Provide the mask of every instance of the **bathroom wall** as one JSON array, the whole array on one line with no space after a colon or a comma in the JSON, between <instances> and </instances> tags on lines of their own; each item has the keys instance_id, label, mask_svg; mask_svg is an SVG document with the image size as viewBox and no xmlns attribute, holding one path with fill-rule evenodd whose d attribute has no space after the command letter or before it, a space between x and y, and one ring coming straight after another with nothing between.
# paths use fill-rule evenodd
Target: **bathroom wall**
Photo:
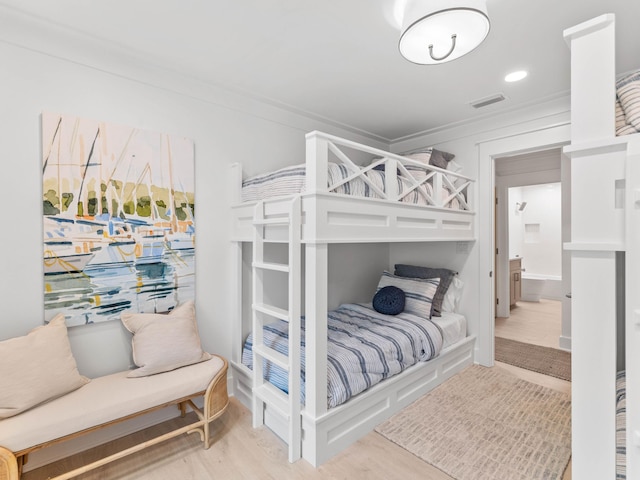
<instances>
[{"instance_id":1,"label":"bathroom wall","mask_svg":"<svg viewBox=\"0 0 640 480\"><path fill-rule=\"evenodd\" d=\"M526 273L561 278L562 274L562 242L561 203L561 183L549 183L547 184L509 188L509 247L510 257L521 257ZM524 210L519 211L517 203L527 202Z\"/></svg>"}]
</instances>

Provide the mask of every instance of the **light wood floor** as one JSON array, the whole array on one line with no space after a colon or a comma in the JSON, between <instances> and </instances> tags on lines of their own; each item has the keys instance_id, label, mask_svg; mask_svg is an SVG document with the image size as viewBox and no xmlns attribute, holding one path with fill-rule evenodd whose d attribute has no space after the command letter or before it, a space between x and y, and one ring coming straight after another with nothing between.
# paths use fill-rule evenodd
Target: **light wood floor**
<instances>
[{"instance_id":1,"label":"light wood floor","mask_svg":"<svg viewBox=\"0 0 640 480\"><path fill-rule=\"evenodd\" d=\"M86 480L178 480L239 479L353 479L454 480L373 431L316 470L304 460L289 465L286 445L266 428L252 429L250 412L232 397L230 406L221 419L212 423L214 443L209 450L203 450L197 435L181 436L93 471L78 478ZM184 420L176 419L24 474L23 480L35 480L44 479L140 442L179 424ZM557 342L559 333L548 333L547 321L525 322L522 312L541 309L550 312L556 307L552 304L526 304L522 301L506 322L496 318L496 333L508 338L540 344L548 344L551 337ZM571 394L571 384L565 381L497 362L496 368L508 371L528 381ZM562 479L571 480L571 463ZM546 316L537 312L536 317L540 319Z\"/></svg>"},{"instance_id":2,"label":"light wood floor","mask_svg":"<svg viewBox=\"0 0 640 480\"><path fill-rule=\"evenodd\" d=\"M509 317L497 317L495 323L495 335L501 337L532 344L554 348L559 348L559 339L561 335L561 320L562 310L561 301L542 299L538 302L532 302L518 301L516 306L511 308Z\"/></svg>"},{"instance_id":3,"label":"light wood floor","mask_svg":"<svg viewBox=\"0 0 640 480\"><path fill-rule=\"evenodd\" d=\"M214 442L209 450L203 450L198 435L181 436L100 468L78 478L86 480L179 480L238 479L275 479L279 480L296 479L390 479L453 480L449 477L373 431L316 470L304 460L288 464L286 445L266 428L252 429L250 412L233 397L226 413L217 421L212 423ZM44 479L113 452L144 440L180 423L182 419L176 419L27 473L23 476L23 480ZM495 368L506 370L523 379L565 392L570 392L570 383L557 379L503 364L497 364ZM570 464L562 480L571 480Z\"/></svg>"}]
</instances>

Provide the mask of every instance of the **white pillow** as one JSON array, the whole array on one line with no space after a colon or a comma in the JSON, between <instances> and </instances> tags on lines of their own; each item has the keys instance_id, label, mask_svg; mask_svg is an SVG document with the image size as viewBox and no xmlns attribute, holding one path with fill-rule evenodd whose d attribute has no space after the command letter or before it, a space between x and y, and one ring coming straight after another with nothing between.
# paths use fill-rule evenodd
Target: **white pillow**
<instances>
[{"instance_id":1,"label":"white pillow","mask_svg":"<svg viewBox=\"0 0 640 480\"><path fill-rule=\"evenodd\" d=\"M427 319L431 318L432 301L440 282L440 278L424 279L399 277L392 274L387 271L384 271L378 284L377 291L386 286L394 286L401 289L405 294L405 312Z\"/></svg>"},{"instance_id":2,"label":"white pillow","mask_svg":"<svg viewBox=\"0 0 640 480\"><path fill-rule=\"evenodd\" d=\"M195 307L192 300L178 306L168 314L133 314L123 313L121 317L123 324L133 335L132 343L134 364L140 368L131 371L127 377L140 377L165 372L210 359L211 355L202 349L195 316Z\"/></svg>"},{"instance_id":3,"label":"white pillow","mask_svg":"<svg viewBox=\"0 0 640 480\"><path fill-rule=\"evenodd\" d=\"M448 162L447 170L456 173L461 173L463 169L462 165L455 161L452 160ZM448 179L452 182L454 186L459 187L467 181L455 176L448 176Z\"/></svg>"},{"instance_id":4,"label":"white pillow","mask_svg":"<svg viewBox=\"0 0 640 480\"><path fill-rule=\"evenodd\" d=\"M445 312L457 313L464 283L457 276L453 277L450 285L445 295L442 306L442 311Z\"/></svg>"},{"instance_id":5,"label":"white pillow","mask_svg":"<svg viewBox=\"0 0 640 480\"><path fill-rule=\"evenodd\" d=\"M0 342L0 419L11 417L39 404L58 397L77 389L89 382L88 378L80 375L70 347L64 315L59 313L47 324L34 329L26 335L10 339Z\"/></svg>"},{"instance_id":6,"label":"white pillow","mask_svg":"<svg viewBox=\"0 0 640 480\"><path fill-rule=\"evenodd\" d=\"M419 161L425 164L429 164L430 159L432 154L432 149L426 149L425 151L417 152L412 153L404 155L407 158L417 161Z\"/></svg>"}]
</instances>

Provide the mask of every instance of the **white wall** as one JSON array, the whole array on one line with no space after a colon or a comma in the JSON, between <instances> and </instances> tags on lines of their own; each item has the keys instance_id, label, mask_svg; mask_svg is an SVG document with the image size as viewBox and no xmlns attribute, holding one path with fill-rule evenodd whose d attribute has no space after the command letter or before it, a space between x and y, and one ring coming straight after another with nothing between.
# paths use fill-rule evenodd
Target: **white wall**
<instances>
[{"instance_id":1,"label":"white wall","mask_svg":"<svg viewBox=\"0 0 640 480\"><path fill-rule=\"evenodd\" d=\"M170 72L157 70L139 63L117 60L106 51L88 51L87 43L58 32L34 29L29 25L12 24L13 30L2 32L0 39L1 117L0 122L5 179L0 198L4 213L4 233L0 238L3 254L3 273L0 279L0 291L3 313L0 319L0 340L24 334L43 323L42 204L40 113L45 110L101 120L192 138L195 144L198 247L196 254L196 295L197 313L203 345L208 350L230 356L231 323L228 284L230 276L230 245L227 226L229 206L228 164L241 161L249 174L304 161L304 134L315 128L381 148L386 146L351 132L209 86ZM118 321L85 326L70 328L69 335L81 374L93 377L130 367L130 337Z\"/></svg>"},{"instance_id":2,"label":"white wall","mask_svg":"<svg viewBox=\"0 0 640 480\"><path fill-rule=\"evenodd\" d=\"M509 188L509 250L511 258L522 257L522 264L528 274L548 276L561 278L562 274L561 187L559 182L540 185ZM517 203L527 202L524 211L518 211Z\"/></svg>"}]
</instances>

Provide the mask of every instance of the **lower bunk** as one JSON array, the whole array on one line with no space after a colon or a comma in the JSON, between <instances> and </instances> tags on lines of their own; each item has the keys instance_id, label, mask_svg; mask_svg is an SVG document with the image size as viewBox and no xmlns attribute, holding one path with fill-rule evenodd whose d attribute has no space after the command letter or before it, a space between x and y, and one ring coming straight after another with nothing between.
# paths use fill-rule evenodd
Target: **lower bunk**
<instances>
[{"instance_id":1,"label":"lower bunk","mask_svg":"<svg viewBox=\"0 0 640 480\"><path fill-rule=\"evenodd\" d=\"M319 417L314 417L303 408L302 413L302 457L314 466L320 465L374 429L376 425L388 418L440 384L473 363L475 337L462 334L462 338L455 339L454 343L446 344L437 356L427 361L420 361L334 407L329 409ZM252 370L242 363L232 363L235 395L247 408L252 409ZM286 419L280 415L278 411L267 406L264 413L265 424L281 438L286 440L288 424ZM460 314L455 320L450 316L448 320L452 322L443 332L443 337L452 338L451 332L458 327L452 325L460 320Z\"/></svg>"}]
</instances>

